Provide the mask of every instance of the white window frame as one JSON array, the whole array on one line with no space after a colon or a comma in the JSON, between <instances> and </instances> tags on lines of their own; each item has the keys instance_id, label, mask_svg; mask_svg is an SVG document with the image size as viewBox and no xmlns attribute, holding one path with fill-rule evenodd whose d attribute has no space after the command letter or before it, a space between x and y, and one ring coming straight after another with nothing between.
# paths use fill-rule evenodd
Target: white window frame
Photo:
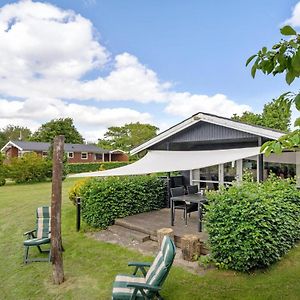
<instances>
[{"instance_id":1,"label":"white window frame","mask_svg":"<svg viewBox=\"0 0 300 300\"><path fill-rule=\"evenodd\" d=\"M88 152L81 152L81 159L86 160L88 159ZM83 154L86 154L86 157L83 157Z\"/></svg>"},{"instance_id":2,"label":"white window frame","mask_svg":"<svg viewBox=\"0 0 300 300\"><path fill-rule=\"evenodd\" d=\"M42 157L44 158L48 156L48 152L46 151L42 151Z\"/></svg>"},{"instance_id":3,"label":"white window frame","mask_svg":"<svg viewBox=\"0 0 300 300\"><path fill-rule=\"evenodd\" d=\"M68 158L74 158L74 152L68 152ZM71 155L70 156L70 154L71 154Z\"/></svg>"}]
</instances>

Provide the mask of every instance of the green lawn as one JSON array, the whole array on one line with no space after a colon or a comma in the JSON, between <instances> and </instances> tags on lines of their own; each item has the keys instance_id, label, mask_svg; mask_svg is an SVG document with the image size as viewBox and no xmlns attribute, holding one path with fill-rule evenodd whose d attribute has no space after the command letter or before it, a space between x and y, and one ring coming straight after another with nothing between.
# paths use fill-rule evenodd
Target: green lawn
<instances>
[{"instance_id":1,"label":"green lawn","mask_svg":"<svg viewBox=\"0 0 300 300\"><path fill-rule=\"evenodd\" d=\"M137 260L150 260L138 253L116 246L95 241L75 231L75 208L67 198L67 192L75 181L68 180L64 182L62 215L64 254L64 265L66 282L58 287L53 285L51 279L52 273L51 264L45 263L32 263L28 265L22 265L23 254L22 237L24 231L34 228L34 213L37 206L50 203L51 187L50 183L45 183L29 185L8 185L0 188L0 299L110 299L112 282L117 273L127 273L131 270L126 266L128 261ZM194 275L174 266L164 286L162 294L167 299L282 299L300 299L300 248L295 248L279 263L267 271L249 275L237 274L233 272L213 270L208 272L203 278Z\"/></svg>"}]
</instances>

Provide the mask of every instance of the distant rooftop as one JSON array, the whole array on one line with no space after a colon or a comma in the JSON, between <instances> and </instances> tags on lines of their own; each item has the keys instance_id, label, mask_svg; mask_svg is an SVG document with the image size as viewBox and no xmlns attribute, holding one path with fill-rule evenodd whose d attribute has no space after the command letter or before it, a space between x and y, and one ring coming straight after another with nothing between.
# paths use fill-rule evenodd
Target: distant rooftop
<instances>
[{"instance_id":1,"label":"distant rooftop","mask_svg":"<svg viewBox=\"0 0 300 300\"><path fill-rule=\"evenodd\" d=\"M40 142L17 141L12 141L8 142L16 146L20 149L24 151L48 151L50 146L50 143ZM80 152L101 153L109 153L109 150L105 150L98 147L94 145L84 144L75 144L65 143L65 144L64 148L66 152Z\"/></svg>"}]
</instances>

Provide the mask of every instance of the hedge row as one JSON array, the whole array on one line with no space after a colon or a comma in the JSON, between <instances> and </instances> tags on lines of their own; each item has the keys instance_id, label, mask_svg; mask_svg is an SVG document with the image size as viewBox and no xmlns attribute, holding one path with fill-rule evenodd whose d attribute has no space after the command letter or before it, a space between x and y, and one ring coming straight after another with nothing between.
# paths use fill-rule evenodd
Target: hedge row
<instances>
[{"instance_id":1,"label":"hedge row","mask_svg":"<svg viewBox=\"0 0 300 300\"><path fill-rule=\"evenodd\" d=\"M1 186L5 185L6 181L6 176L7 170L5 165L4 164L4 159L5 159L4 155L0 152L0 186Z\"/></svg>"},{"instance_id":2,"label":"hedge row","mask_svg":"<svg viewBox=\"0 0 300 300\"><path fill-rule=\"evenodd\" d=\"M291 180L282 180L278 178L272 177L263 183L245 182L239 185L235 185L226 190L210 193L209 198L210 204L206 216L209 239L212 255L215 260L220 267L228 268L240 271L247 271L259 268L264 268L277 261L300 239L300 194L295 185Z\"/></svg>"},{"instance_id":3,"label":"hedge row","mask_svg":"<svg viewBox=\"0 0 300 300\"><path fill-rule=\"evenodd\" d=\"M96 163L69 163L68 165L68 169L69 173L76 173L89 172L102 170L106 170L115 168L123 166L128 164L128 162L98 162Z\"/></svg>"},{"instance_id":4,"label":"hedge row","mask_svg":"<svg viewBox=\"0 0 300 300\"><path fill-rule=\"evenodd\" d=\"M86 181L83 181L83 185L78 190L82 200L82 217L88 224L94 227L105 228L113 223L115 219L131 215L150 211L164 207L166 194L166 187L164 182L158 178L153 176L137 176L133 177L113 177L102 179L90 179ZM74 192L69 195L74 197Z\"/></svg>"}]
</instances>

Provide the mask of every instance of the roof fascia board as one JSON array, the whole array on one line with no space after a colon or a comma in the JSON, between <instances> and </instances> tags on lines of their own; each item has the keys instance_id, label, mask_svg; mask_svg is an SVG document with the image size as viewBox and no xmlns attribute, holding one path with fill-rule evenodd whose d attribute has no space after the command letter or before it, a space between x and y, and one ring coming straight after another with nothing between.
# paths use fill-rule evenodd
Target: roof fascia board
<instances>
[{"instance_id":1,"label":"roof fascia board","mask_svg":"<svg viewBox=\"0 0 300 300\"><path fill-rule=\"evenodd\" d=\"M135 148L130 151L130 154L133 155L138 153L144 150L161 141L183 130L200 121L202 121L200 119L196 119L194 115L188 119L169 129L150 140Z\"/></svg>"},{"instance_id":2,"label":"roof fascia board","mask_svg":"<svg viewBox=\"0 0 300 300\"><path fill-rule=\"evenodd\" d=\"M14 143L10 141L6 143L1 149L1 151L5 151L3 150L10 145L11 145L17 148L21 151L24 149Z\"/></svg>"}]
</instances>

